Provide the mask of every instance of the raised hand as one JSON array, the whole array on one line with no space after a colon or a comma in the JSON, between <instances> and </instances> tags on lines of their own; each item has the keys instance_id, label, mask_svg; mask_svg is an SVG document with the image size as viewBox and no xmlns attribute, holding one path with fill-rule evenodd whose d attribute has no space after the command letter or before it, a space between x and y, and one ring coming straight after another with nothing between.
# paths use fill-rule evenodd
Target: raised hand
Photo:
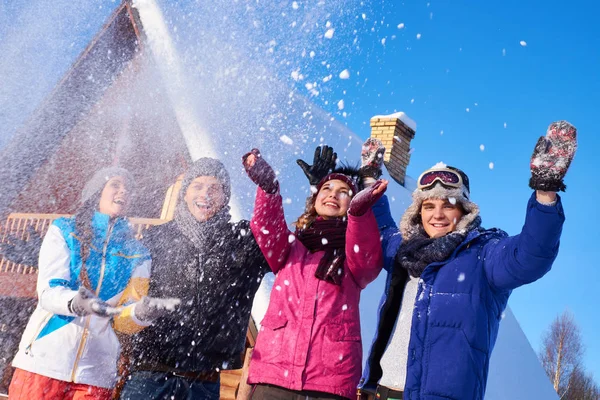
<instances>
[{"instance_id":1,"label":"raised hand","mask_svg":"<svg viewBox=\"0 0 600 400\"><path fill-rule=\"evenodd\" d=\"M546 135L539 138L534 149L530 164L531 176L529 183L530 187L536 190L553 192L564 191L566 187L563 180L575 154L577 147L576 136L577 132L576 128L566 121L560 121L551 123L548 129Z\"/></svg>"},{"instance_id":2,"label":"raised hand","mask_svg":"<svg viewBox=\"0 0 600 400\"><path fill-rule=\"evenodd\" d=\"M355 216L360 216L365 214L383 195L387 189L388 181L386 180L378 180L375 184L361 191L351 199L348 213Z\"/></svg>"},{"instance_id":3,"label":"raised hand","mask_svg":"<svg viewBox=\"0 0 600 400\"><path fill-rule=\"evenodd\" d=\"M276 193L279 187L275 172L269 164L262 157L259 150L256 148L245 154L242 158L243 165L250 179L262 189L266 192L272 194Z\"/></svg>"},{"instance_id":4,"label":"raised hand","mask_svg":"<svg viewBox=\"0 0 600 400\"><path fill-rule=\"evenodd\" d=\"M300 159L295 160L301 168L309 181L310 185L315 186L336 167L337 153L334 152L332 147L325 145L325 146L316 146L312 166Z\"/></svg>"},{"instance_id":5,"label":"raised hand","mask_svg":"<svg viewBox=\"0 0 600 400\"><path fill-rule=\"evenodd\" d=\"M382 175L382 166L384 157L385 149L381 140L374 138L369 138L363 143L361 154L361 165L360 172L364 185L368 186L374 183Z\"/></svg>"}]
</instances>

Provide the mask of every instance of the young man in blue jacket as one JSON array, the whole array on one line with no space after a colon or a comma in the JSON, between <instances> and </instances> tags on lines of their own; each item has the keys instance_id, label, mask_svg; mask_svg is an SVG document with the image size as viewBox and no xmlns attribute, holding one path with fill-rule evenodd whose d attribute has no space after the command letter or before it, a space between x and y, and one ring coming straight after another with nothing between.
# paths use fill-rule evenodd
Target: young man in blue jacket
<instances>
[{"instance_id":1,"label":"young man in blue jacket","mask_svg":"<svg viewBox=\"0 0 600 400\"><path fill-rule=\"evenodd\" d=\"M497 337L500 321L512 290L540 278L549 271L557 255L562 227L565 218L560 198L556 192L566 189L563 180L576 149L576 129L564 120L550 125L546 136L539 139L532 157L530 186L535 190L527 205L525 223L520 234L510 237L500 229L482 229L478 206L470 200L470 188L467 174L456 168L438 165L426 171L419 177L411 206L406 211L398 229L391 216L385 195L374 207L381 233L388 278L379 309L377 329L359 388L360 397L368 398L373 394L377 400L394 399L426 400L443 399L483 399L485 390L491 353Z\"/></svg>"}]
</instances>

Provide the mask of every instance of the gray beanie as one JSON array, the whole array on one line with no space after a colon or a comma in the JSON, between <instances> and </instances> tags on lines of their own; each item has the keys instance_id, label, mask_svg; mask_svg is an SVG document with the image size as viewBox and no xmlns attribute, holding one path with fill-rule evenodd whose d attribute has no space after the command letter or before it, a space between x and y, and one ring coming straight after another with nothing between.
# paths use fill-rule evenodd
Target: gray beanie
<instances>
[{"instance_id":1,"label":"gray beanie","mask_svg":"<svg viewBox=\"0 0 600 400\"><path fill-rule=\"evenodd\" d=\"M230 177L224 165L219 160L206 157L197 160L189 167L184 176L180 192L180 200L184 197L188 187L195 178L202 176L211 176L216 178L221 182L225 196L225 204L228 204L231 196Z\"/></svg>"},{"instance_id":2,"label":"gray beanie","mask_svg":"<svg viewBox=\"0 0 600 400\"><path fill-rule=\"evenodd\" d=\"M82 191L80 203L82 205L93 196L103 190L106 184L111 178L119 176L124 178L130 187L131 192L135 183L134 178L128 170L120 167L107 167L97 171L85 185Z\"/></svg>"}]
</instances>

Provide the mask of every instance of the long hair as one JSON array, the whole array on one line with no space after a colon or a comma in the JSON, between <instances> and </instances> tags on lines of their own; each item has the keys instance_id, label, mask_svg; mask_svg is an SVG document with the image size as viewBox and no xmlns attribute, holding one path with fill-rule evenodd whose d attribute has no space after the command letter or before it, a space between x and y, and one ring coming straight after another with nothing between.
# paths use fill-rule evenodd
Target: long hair
<instances>
[{"instance_id":1,"label":"long hair","mask_svg":"<svg viewBox=\"0 0 600 400\"><path fill-rule=\"evenodd\" d=\"M309 197L306 202L305 212L292 224L298 229L305 229L311 225L315 221L318 216L315 206L316 194Z\"/></svg>"},{"instance_id":2,"label":"long hair","mask_svg":"<svg viewBox=\"0 0 600 400\"><path fill-rule=\"evenodd\" d=\"M83 203L76 212L75 217L75 233L80 242L80 250L81 268L79 277L83 285L90 290L95 291L95 288L92 288L87 272L86 263L91 251L91 243L94 235L92 225L94 214L98 207L102 191L99 191Z\"/></svg>"}]
</instances>

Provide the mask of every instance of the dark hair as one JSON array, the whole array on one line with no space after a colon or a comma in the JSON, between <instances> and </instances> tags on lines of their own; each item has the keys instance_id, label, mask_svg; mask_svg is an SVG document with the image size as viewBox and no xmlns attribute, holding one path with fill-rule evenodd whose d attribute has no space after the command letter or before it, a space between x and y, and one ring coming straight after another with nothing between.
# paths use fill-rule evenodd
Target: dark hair
<instances>
[{"instance_id":1,"label":"dark hair","mask_svg":"<svg viewBox=\"0 0 600 400\"><path fill-rule=\"evenodd\" d=\"M91 250L91 244L93 237L93 232L92 225L94 214L98 207L102 191L99 191L84 202L75 213L75 232L80 243L80 249L81 267L79 277L83 285L90 290L95 291L95 288L91 288L91 283L88 276L86 267L85 266Z\"/></svg>"}]
</instances>

